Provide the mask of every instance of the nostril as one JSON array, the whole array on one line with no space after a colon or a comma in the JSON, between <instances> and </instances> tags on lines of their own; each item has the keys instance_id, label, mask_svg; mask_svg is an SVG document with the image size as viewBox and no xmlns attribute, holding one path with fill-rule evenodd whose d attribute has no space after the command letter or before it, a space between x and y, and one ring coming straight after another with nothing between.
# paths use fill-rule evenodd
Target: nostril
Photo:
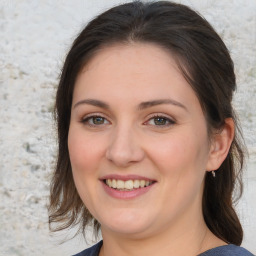
<instances>
[{"instance_id":1,"label":"nostril","mask_svg":"<svg viewBox=\"0 0 256 256\"><path fill-rule=\"evenodd\" d=\"M105 155L108 160L112 162L118 166L126 166L132 163L140 162L144 157L144 153L142 149L138 147L132 147L134 148L129 147L115 148L112 147L107 150Z\"/></svg>"}]
</instances>

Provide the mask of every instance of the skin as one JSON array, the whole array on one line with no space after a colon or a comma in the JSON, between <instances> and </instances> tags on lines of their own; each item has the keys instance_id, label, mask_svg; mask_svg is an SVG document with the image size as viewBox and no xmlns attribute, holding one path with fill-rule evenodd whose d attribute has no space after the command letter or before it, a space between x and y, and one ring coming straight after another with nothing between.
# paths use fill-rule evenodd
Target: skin
<instances>
[{"instance_id":1,"label":"skin","mask_svg":"<svg viewBox=\"0 0 256 256\"><path fill-rule=\"evenodd\" d=\"M74 180L79 194L85 205L96 219L100 222L104 244L99 255L150 255L154 252L158 255L176 255L181 256L195 255L208 249L226 244L211 233L204 222L201 207L205 172L217 169L225 159L234 135L234 126L232 120L228 119L222 131L210 139L207 134L207 124L199 102L193 90L183 77L171 55L165 50L154 44L133 43L125 45L118 44L104 48L93 57L80 73L75 84L68 141L69 150ZM156 181L147 193L129 200L114 198L108 195L103 188L101 178L108 174L129 175L140 175ZM138 108L141 103L160 99L172 99L175 103L167 103ZM108 109L101 105L96 106L83 100L93 99L107 103ZM154 116L156 114L165 118L159 123ZM100 116L99 123L94 120L91 116Z\"/></svg>"}]
</instances>

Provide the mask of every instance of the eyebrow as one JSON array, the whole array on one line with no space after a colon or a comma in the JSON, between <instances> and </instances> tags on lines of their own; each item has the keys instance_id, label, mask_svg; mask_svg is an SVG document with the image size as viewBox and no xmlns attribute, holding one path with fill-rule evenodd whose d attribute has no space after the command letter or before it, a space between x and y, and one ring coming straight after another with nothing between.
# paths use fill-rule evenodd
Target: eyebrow
<instances>
[{"instance_id":1,"label":"eyebrow","mask_svg":"<svg viewBox=\"0 0 256 256\"><path fill-rule=\"evenodd\" d=\"M189 110L181 103L172 99L156 99L158 100L154 100L143 102L140 103L137 108L139 110L141 110L155 106L165 104L169 104L180 107L187 111ZM76 103L73 108L74 108L80 105L85 104L91 105L105 109L110 109L110 105L102 101L94 99L85 99Z\"/></svg>"},{"instance_id":2,"label":"eyebrow","mask_svg":"<svg viewBox=\"0 0 256 256\"><path fill-rule=\"evenodd\" d=\"M172 99L157 99L159 100L155 100L143 102L138 105L138 109L141 110L158 105L165 104L169 104L180 107L187 111L189 110L181 103Z\"/></svg>"},{"instance_id":3,"label":"eyebrow","mask_svg":"<svg viewBox=\"0 0 256 256\"><path fill-rule=\"evenodd\" d=\"M85 104L91 105L105 109L110 109L110 106L106 103L102 101L94 99L86 99L82 100L76 103L73 108L74 108L80 105Z\"/></svg>"}]
</instances>

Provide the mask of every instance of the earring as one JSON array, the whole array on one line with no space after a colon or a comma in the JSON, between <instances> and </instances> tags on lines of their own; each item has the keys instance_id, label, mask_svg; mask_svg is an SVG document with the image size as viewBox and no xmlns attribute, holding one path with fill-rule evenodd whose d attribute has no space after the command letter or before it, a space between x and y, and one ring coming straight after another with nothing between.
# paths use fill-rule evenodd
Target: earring
<instances>
[{"instance_id":1,"label":"earring","mask_svg":"<svg viewBox=\"0 0 256 256\"><path fill-rule=\"evenodd\" d=\"M216 176L215 171L212 171L212 175L214 179Z\"/></svg>"}]
</instances>

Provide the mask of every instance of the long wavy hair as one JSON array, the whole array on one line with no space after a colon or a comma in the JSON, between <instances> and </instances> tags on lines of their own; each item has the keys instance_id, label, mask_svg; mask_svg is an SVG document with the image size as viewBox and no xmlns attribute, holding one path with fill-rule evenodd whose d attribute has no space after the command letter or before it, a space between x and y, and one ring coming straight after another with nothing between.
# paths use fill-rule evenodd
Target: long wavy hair
<instances>
[{"instance_id":1,"label":"long wavy hair","mask_svg":"<svg viewBox=\"0 0 256 256\"><path fill-rule=\"evenodd\" d=\"M213 178L209 172L206 173L202 204L204 219L208 227L214 234L225 242L240 245L243 237L243 231L238 217L234 208L234 202L241 196L242 190L241 172L243 167L245 147L242 139L242 135L231 103L233 94L236 88L236 80L234 72L234 67L227 48L221 39L209 23L197 13L184 5L167 1L149 2L134 1L114 7L101 14L88 23L75 40L66 57L61 74L56 96L55 116L57 125L58 137L58 155L55 169L51 182L49 212L49 223L51 231L58 231L78 224L81 232L85 234L85 228L89 223L93 223L96 234L99 229L100 225L89 212L78 195L73 179L67 142L68 136L73 92L75 81L80 71L87 63L102 47L118 43L130 44L134 42L153 43L168 50L176 59L180 70L193 89L198 98L207 121L209 138L215 130L222 128L226 118L232 118L235 123L235 136L227 156Z\"/></svg>"}]
</instances>

